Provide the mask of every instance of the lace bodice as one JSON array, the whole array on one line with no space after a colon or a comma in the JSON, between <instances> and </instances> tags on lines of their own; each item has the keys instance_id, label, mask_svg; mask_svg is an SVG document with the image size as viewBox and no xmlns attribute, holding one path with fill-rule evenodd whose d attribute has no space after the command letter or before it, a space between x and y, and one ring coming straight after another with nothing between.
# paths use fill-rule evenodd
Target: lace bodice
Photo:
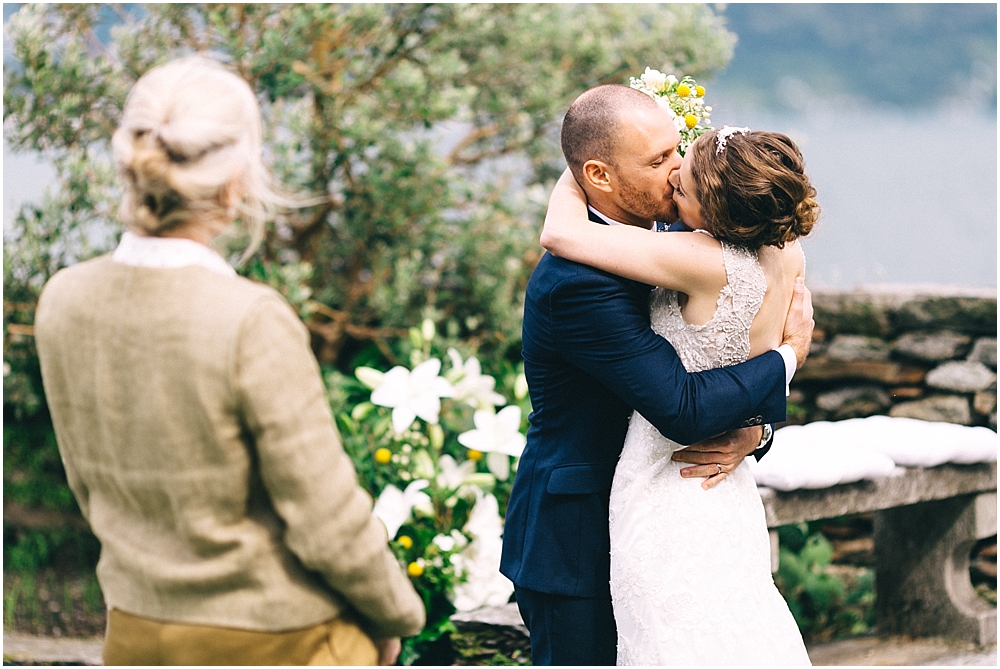
<instances>
[{"instance_id":1,"label":"lace bodice","mask_svg":"<svg viewBox=\"0 0 1000 669\"><path fill-rule=\"evenodd\" d=\"M653 330L671 342L689 372L734 365L748 360L750 349L749 329L762 304L767 287L765 276L757 260L757 253L722 241L722 248L728 283L720 292L715 313L707 323L698 326L689 324L683 319L677 291L659 288L653 291L651 299L651 323Z\"/></svg>"},{"instance_id":2,"label":"lace bodice","mask_svg":"<svg viewBox=\"0 0 1000 669\"><path fill-rule=\"evenodd\" d=\"M763 506L748 465L744 462L730 476L708 491L701 489L702 479L684 479L679 474L682 465L669 457L682 446L664 437L639 414L634 412L614 478L610 502L611 586L618 636L618 665L804 665L810 663L793 617L773 583L770 571L770 547ZM723 243L722 248L728 283L720 292L715 313L707 323L697 326L684 322L676 291L655 289L651 298L651 323L654 330L673 344L687 371L698 371L745 362L750 352L749 326L760 309L767 286L755 252Z\"/></svg>"}]
</instances>

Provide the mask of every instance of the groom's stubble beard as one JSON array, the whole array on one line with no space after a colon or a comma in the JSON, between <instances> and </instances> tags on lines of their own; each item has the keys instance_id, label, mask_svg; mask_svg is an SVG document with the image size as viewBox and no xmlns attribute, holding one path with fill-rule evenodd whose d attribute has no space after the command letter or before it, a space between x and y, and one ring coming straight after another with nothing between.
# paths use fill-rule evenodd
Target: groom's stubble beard
<instances>
[{"instance_id":1,"label":"groom's stubble beard","mask_svg":"<svg viewBox=\"0 0 1000 669\"><path fill-rule=\"evenodd\" d=\"M629 213L639 218L671 224L678 220L678 212L672 198L664 199L662 193L658 196L634 187L630 182L622 180L619 184L618 194L623 208Z\"/></svg>"}]
</instances>

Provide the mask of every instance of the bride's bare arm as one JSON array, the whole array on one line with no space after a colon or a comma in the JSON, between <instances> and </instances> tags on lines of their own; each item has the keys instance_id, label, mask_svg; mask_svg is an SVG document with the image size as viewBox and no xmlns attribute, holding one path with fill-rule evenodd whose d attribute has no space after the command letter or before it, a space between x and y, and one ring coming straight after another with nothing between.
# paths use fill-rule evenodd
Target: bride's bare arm
<instances>
[{"instance_id":1,"label":"bride's bare arm","mask_svg":"<svg viewBox=\"0 0 1000 669\"><path fill-rule=\"evenodd\" d=\"M632 226L610 226L596 225L589 221L585 194L567 168L559 179L551 195L541 238L542 245L553 254L637 281L678 290L689 294L699 291L717 291L727 283L720 244L706 235L680 232L660 234Z\"/></svg>"}]
</instances>

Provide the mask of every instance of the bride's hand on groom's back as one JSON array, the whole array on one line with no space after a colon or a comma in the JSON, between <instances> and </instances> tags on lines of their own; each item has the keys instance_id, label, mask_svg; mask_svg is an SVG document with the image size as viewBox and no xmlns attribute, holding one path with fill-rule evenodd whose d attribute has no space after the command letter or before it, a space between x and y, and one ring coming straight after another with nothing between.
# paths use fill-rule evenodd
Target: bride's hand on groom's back
<instances>
[{"instance_id":1,"label":"bride's hand on groom's back","mask_svg":"<svg viewBox=\"0 0 1000 669\"><path fill-rule=\"evenodd\" d=\"M791 346L795 353L797 361L797 368L801 368L808 355L815 323L813 319L813 310L810 291L804 284L804 280L800 276L796 281L791 303L784 326L782 344L787 344Z\"/></svg>"},{"instance_id":2,"label":"bride's hand on groom's back","mask_svg":"<svg viewBox=\"0 0 1000 669\"><path fill-rule=\"evenodd\" d=\"M730 431L674 452L671 456L673 460L694 465L681 469L681 476L685 478L706 478L701 487L707 490L719 483L738 467L745 457L751 453L760 445L763 427L758 426Z\"/></svg>"}]
</instances>

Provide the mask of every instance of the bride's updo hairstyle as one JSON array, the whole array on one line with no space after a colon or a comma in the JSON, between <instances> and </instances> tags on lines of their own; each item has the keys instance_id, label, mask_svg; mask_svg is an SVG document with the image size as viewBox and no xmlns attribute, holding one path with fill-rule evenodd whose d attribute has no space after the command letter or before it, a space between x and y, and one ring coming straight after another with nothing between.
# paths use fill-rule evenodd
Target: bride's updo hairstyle
<instances>
[{"instance_id":1,"label":"bride's updo hairstyle","mask_svg":"<svg viewBox=\"0 0 1000 669\"><path fill-rule=\"evenodd\" d=\"M215 61L204 57L185 57L150 70L137 81L127 97L120 124L111 140L116 167L126 186L119 212L124 223L140 233L155 236L192 220L213 227L213 234L219 234L238 215L251 240L246 255L253 253L263 237L265 221L273 205L283 199L272 189L270 175L262 160L262 125L259 105L248 83Z\"/></svg>"},{"instance_id":2,"label":"bride's updo hairstyle","mask_svg":"<svg viewBox=\"0 0 1000 669\"><path fill-rule=\"evenodd\" d=\"M803 169L803 158L796 144L784 134L763 131L737 132L728 135L722 149L718 150L717 131L712 130L699 137L689 150L692 155L691 170L696 198L700 203L702 217L709 231L718 239L753 249L768 245L782 248L785 244L808 234L819 217L820 209L815 199L816 191Z\"/></svg>"}]
</instances>

